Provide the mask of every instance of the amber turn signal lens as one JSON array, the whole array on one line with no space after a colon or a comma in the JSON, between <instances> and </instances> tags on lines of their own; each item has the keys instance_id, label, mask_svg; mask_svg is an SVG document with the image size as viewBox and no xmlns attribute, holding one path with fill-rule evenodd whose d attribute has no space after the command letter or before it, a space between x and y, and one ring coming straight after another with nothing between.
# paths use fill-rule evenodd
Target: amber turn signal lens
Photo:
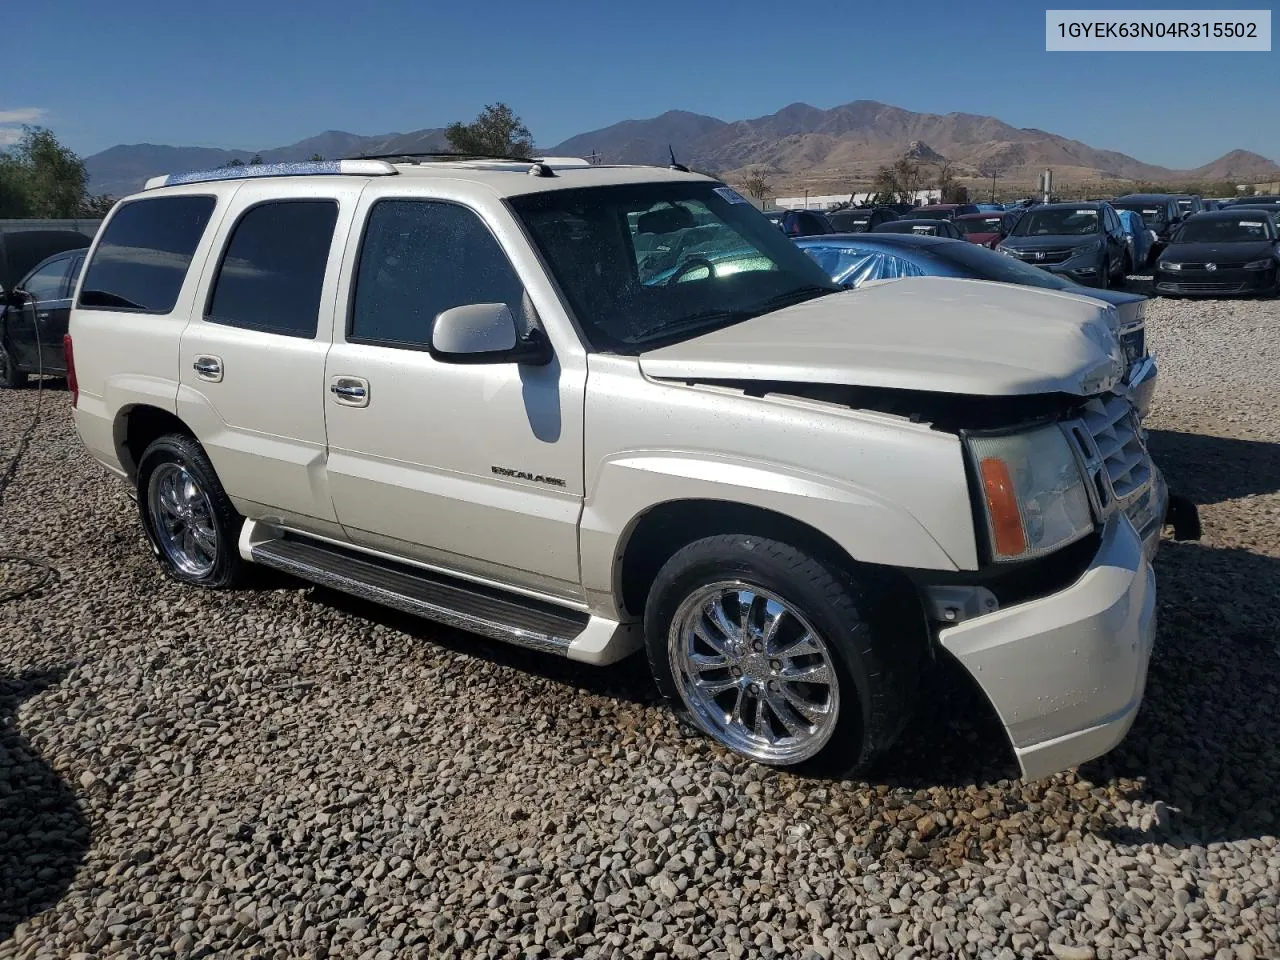
<instances>
[{"instance_id":1,"label":"amber turn signal lens","mask_svg":"<svg viewBox=\"0 0 1280 960\"><path fill-rule=\"evenodd\" d=\"M1026 550L1026 540L1013 482L1007 464L999 458L985 458L980 461L980 471L991 523L994 548L997 554L1004 556L1018 556Z\"/></svg>"}]
</instances>

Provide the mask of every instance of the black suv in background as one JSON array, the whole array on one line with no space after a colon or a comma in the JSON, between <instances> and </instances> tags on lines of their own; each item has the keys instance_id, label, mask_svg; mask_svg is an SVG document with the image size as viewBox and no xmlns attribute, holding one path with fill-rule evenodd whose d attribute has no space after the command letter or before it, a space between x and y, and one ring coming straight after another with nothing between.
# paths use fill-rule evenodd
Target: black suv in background
<instances>
[{"instance_id":1,"label":"black suv in background","mask_svg":"<svg viewBox=\"0 0 1280 960\"><path fill-rule=\"evenodd\" d=\"M789 237L808 236L835 233L835 229L823 213L812 210L773 210L764 212L766 217L775 223Z\"/></svg>"},{"instance_id":2,"label":"black suv in background","mask_svg":"<svg viewBox=\"0 0 1280 960\"><path fill-rule=\"evenodd\" d=\"M1009 234L996 248L1007 255L1086 285L1107 288L1116 280L1122 281L1134 268L1122 224L1111 203L1094 201L1044 204L1030 208L1016 223Z\"/></svg>"}]
</instances>

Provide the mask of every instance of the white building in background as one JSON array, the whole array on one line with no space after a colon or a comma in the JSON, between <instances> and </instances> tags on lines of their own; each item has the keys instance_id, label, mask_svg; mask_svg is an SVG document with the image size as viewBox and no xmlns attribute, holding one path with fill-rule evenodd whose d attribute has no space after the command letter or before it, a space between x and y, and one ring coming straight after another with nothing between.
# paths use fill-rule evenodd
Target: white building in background
<instances>
[{"instance_id":1,"label":"white building in background","mask_svg":"<svg viewBox=\"0 0 1280 960\"><path fill-rule=\"evenodd\" d=\"M831 195L812 195L796 197L781 197L773 199L770 205L770 209L805 209L824 210L839 203L851 202L855 204L868 202L875 196L875 192L850 193ZM913 196L913 201L919 205L940 202L940 191L936 189L918 190Z\"/></svg>"}]
</instances>

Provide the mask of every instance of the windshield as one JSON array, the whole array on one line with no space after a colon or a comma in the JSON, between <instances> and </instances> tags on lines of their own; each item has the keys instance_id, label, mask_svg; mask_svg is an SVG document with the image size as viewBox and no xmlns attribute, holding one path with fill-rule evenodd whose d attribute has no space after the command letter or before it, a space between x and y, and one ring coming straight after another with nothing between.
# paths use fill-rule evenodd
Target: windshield
<instances>
[{"instance_id":1,"label":"windshield","mask_svg":"<svg viewBox=\"0 0 1280 960\"><path fill-rule=\"evenodd\" d=\"M1177 201L1179 208L1184 211L1188 211L1192 210L1194 203L1191 198L1179 198Z\"/></svg>"},{"instance_id":2,"label":"windshield","mask_svg":"<svg viewBox=\"0 0 1280 960\"><path fill-rule=\"evenodd\" d=\"M1056 290L1073 289L1075 285L1050 272L1027 264L1008 256L974 244L958 244L940 245L929 250L930 256L959 268L961 273L985 280L1012 283Z\"/></svg>"},{"instance_id":3,"label":"windshield","mask_svg":"<svg viewBox=\"0 0 1280 960\"><path fill-rule=\"evenodd\" d=\"M557 280L593 349L633 355L658 346L683 340L840 289L815 263L752 206L728 187L710 182L669 182L549 191L514 197L509 200Z\"/></svg>"},{"instance_id":4,"label":"windshield","mask_svg":"<svg viewBox=\"0 0 1280 960\"><path fill-rule=\"evenodd\" d=\"M1028 237L1043 236L1070 236L1096 234L1099 230L1100 220L1098 210L1087 208L1058 208L1045 210L1032 210L1020 219L1012 232L1014 236Z\"/></svg>"},{"instance_id":5,"label":"windshield","mask_svg":"<svg viewBox=\"0 0 1280 960\"><path fill-rule=\"evenodd\" d=\"M1246 215L1239 218L1222 218L1194 219L1187 221L1181 225L1173 239L1174 243L1213 243L1256 242L1276 239L1272 226L1263 215L1253 220Z\"/></svg>"},{"instance_id":6,"label":"windshield","mask_svg":"<svg viewBox=\"0 0 1280 960\"><path fill-rule=\"evenodd\" d=\"M950 209L934 210L927 210L916 208L911 213L911 219L925 219L948 220L953 218L955 211Z\"/></svg>"},{"instance_id":7,"label":"windshield","mask_svg":"<svg viewBox=\"0 0 1280 960\"><path fill-rule=\"evenodd\" d=\"M1164 223L1166 219L1164 205L1162 204L1145 203L1134 201L1113 201L1112 206L1118 210L1131 210L1141 215L1146 223Z\"/></svg>"},{"instance_id":8,"label":"windshield","mask_svg":"<svg viewBox=\"0 0 1280 960\"><path fill-rule=\"evenodd\" d=\"M954 221L956 227L966 236L976 234L999 234L1003 217L998 216L968 219L958 219Z\"/></svg>"},{"instance_id":9,"label":"windshield","mask_svg":"<svg viewBox=\"0 0 1280 960\"><path fill-rule=\"evenodd\" d=\"M839 232L865 232L869 229L871 221L871 212L837 212L828 214L828 219L834 228Z\"/></svg>"}]
</instances>

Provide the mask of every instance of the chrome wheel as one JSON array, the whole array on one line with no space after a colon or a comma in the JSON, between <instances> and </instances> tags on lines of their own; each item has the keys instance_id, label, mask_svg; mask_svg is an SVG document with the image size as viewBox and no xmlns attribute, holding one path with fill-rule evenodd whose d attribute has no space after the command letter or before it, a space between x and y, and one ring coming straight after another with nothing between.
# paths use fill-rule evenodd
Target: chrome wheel
<instances>
[{"instance_id":1,"label":"chrome wheel","mask_svg":"<svg viewBox=\"0 0 1280 960\"><path fill-rule=\"evenodd\" d=\"M702 728L731 749L764 763L793 764L812 758L825 746L837 724L840 704L838 679L827 643L797 610L775 594L743 582L727 580L702 587L682 601L673 618L667 640L671 671L684 702Z\"/></svg>"},{"instance_id":2,"label":"chrome wheel","mask_svg":"<svg viewBox=\"0 0 1280 960\"><path fill-rule=\"evenodd\" d=\"M217 557L218 538L210 498L182 463L166 462L156 467L148 482L148 508L157 544L170 562L185 575L198 578L212 573Z\"/></svg>"}]
</instances>

